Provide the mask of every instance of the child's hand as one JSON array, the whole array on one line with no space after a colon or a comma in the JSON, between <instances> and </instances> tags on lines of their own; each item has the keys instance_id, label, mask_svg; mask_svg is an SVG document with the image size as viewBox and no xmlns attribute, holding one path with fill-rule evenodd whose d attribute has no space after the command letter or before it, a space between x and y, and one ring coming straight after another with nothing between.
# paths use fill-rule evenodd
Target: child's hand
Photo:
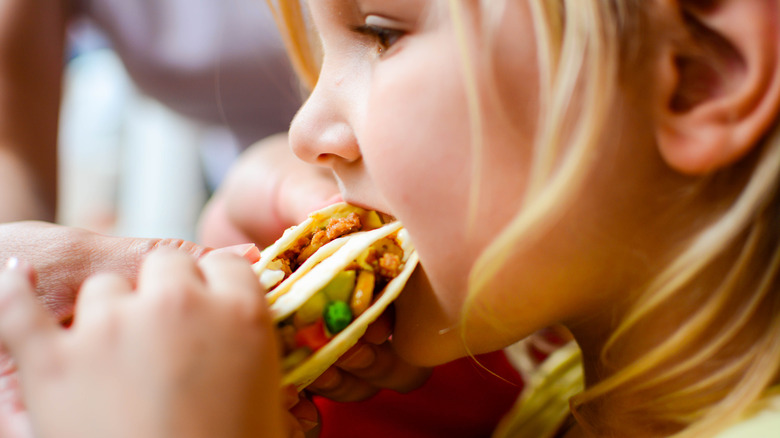
<instances>
[{"instance_id":1,"label":"child's hand","mask_svg":"<svg viewBox=\"0 0 780 438\"><path fill-rule=\"evenodd\" d=\"M135 283L141 262L151 251L162 248L169 248L198 257L208 252L208 248L178 239L150 239L107 236L81 229L39 222L29 221L23 222L0 224L0 263L4 263L12 255L33 264L36 274L36 292L47 309L60 321L67 321L72 317L77 291L87 277L94 273L107 271L119 273Z\"/></svg>"},{"instance_id":2,"label":"child's hand","mask_svg":"<svg viewBox=\"0 0 780 438\"><path fill-rule=\"evenodd\" d=\"M388 340L392 331L392 308L373 323L361 340L306 389L311 392L339 402L364 400L382 389L391 389L401 392L408 392L421 386L430 375L432 369L413 366L399 357Z\"/></svg>"},{"instance_id":3,"label":"child's hand","mask_svg":"<svg viewBox=\"0 0 780 438\"><path fill-rule=\"evenodd\" d=\"M40 437L65 437L282 436L283 417L277 348L271 322L256 278L243 259L223 254L206 256L197 265L192 257L179 253L153 253L144 263L135 294L127 281L113 275L96 275L84 284L77 303L77 316L70 330L61 329L35 300L28 270L17 268L0 273L0 339L17 362L23 395L36 434Z\"/></svg>"},{"instance_id":4,"label":"child's hand","mask_svg":"<svg viewBox=\"0 0 780 438\"><path fill-rule=\"evenodd\" d=\"M304 220L309 213L335 202L339 193L335 179L329 171L302 161L294 155L289 146L287 135L281 134L264 139L246 150L231 168L227 176L204 210L200 220L198 241L210 246L219 247L250 241L262 247L273 243L285 229Z\"/></svg>"}]
</instances>

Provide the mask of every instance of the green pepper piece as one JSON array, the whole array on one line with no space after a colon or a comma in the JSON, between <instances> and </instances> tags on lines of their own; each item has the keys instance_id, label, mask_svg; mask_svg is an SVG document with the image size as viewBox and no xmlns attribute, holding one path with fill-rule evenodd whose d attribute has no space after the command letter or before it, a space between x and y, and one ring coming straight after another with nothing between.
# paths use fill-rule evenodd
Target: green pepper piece
<instances>
[{"instance_id":1,"label":"green pepper piece","mask_svg":"<svg viewBox=\"0 0 780 438\"><path fill-rule=\"evenodd\" d=\"M354 270L340 271L321 291L332 301L343 301L347 302L349 301L355 286L356 277L356 273Z\"/></svg>"},{"instance_id":2,"label":"green pepper piece","mask_svg":"<svg viewBox=\"0 0 780 438\"><path fill-rule=\"evenodd\" d=\"M323 319L328 330L331 334L337 334L348 326L352 320L352 312L347 303L342 301L333 301L326 306L323 315Z\"/></svg>"},{"instance_id":3,"label":"green pepper piece","mask_svg":"<svg viewBox=\"0 0 780 438\"><path fill-rule=\"evenodd\" d=\"M295 315L296 326L302 326L310 324L318 320L322 315L329 300L322 292L319 292L313 296L302 305Z\"/></svg>"}]
</instances>

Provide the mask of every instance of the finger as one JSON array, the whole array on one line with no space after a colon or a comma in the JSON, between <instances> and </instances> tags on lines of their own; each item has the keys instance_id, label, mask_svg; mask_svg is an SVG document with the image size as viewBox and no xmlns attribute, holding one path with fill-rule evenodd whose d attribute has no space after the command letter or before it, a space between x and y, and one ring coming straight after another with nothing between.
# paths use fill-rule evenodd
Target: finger
<instances>
[{"instance_id":1,"label":"finger","mask_svg":"<svg viewBox=\"0 0 780 438\"><path fill-rule=\"evenodd\" d=\"M37 274L30 263L23 261L16 257L9 257L5 262L5 269L10 270L14 270L25 276L28 280L34 290L37 283Z\"/></svg>"},{"instance_id":2,"label":"finger","mask_svg":"<svg viewBox=\"0 0 780 438\"><path fill-rule=\"evenodd\" d=\"M283 407L288 410L294 406L299 402L301 396L294 385L290 384L282 388L282 399Z\"/></svg>"},{"instance_id":3,"label":"finger","mask_svg":"<svg viewBox=\"0 0 780 438\"><path fill-rule=\"evenodd\" d=\"M179 239L139 238L96 236L90 235L80 251L88 251L91 256L87 258L80 256L77 261L72 261L75 266L83 267L84 274L81 278L85 278L90 274L96 272L112 272L117 273L131 280L134 284L138 279L140 268L151 253L162 250L182 253L197 258L209 252L210 248ZM87 266L85 260L89 261Z\"/></svg>"},{"instance_id":4,"label":"finger","mask_svg":"<svg viewBox=\"0 0 780 438\"><path fill-rule=\"evenodd\" d=\"M141 239L121 238L132 242L141 249L141 254L145 256L159 250L168 250L192 256L196 258L203 256L212 249L202 246L186 240L169 238L163 239Z\"/></svg>"},{"instance_id":5,"label":"finger","mask_svg":"<svg viewBox=\"0 0 780 438\"><path fill-rule=\"evenodd\" d=\"M384 343L380 345L376 345L359 342L337 361L336 365L343 370L360 379L374 386L391 389L401 392L407 392L420 386L426 381L430 374L430 369L412 365L401 359L397 354L390 343Z\"/></svg>"},{"instance_id":6,"label":"finger","mask_svg":"<svg viewBox=\"0 0 780 438\"><path fill-rule=\"evenodd\" d=\"M318 412L315 404L301 393L299 393L294 385L289 385L283 389L283 405L293 416L299 424L303 431L307 432L317 426L318 422Z\"/></svg>"},{"instance_id":7,"label":"finger","mask_svg":"<svg viewBox=\"0 0 780 438\"><path fill-rule=\"evenodd\" d=\"M352 402L365 400L378 392L379 388L336 367L330 367L310 385L307 387L307 391L317 394L338 402Z\"/></svg>"},{"instance_id":8,"label":"finger","mask_svg":"<svg viewBox=\"0 0 780 438\"><path fill-rule=\"evenodd\" d=\"M81 288L77 297L76 308L74 318L76 324L89 318L93 315L99 315L105 312L106 307L109 303L114 302L130 295L132 291L132 287L129 281L118 275L105 273L100 273L88 278Z\"/></svg>"},{"instance_id":9,"label":"finger","mask_svg":"<svg viewBox=\"0 0 780 438\"><path fill-rule=\"evenodd\" d=\"M48 315L43 307L36 301L33 288L30 279L30 270L17 265L0 272L0 343L3 343L22 368L35 351L46 351L45 343L50 341L51 337L58 333L59 329L54 320Z\"/></svg>"},{"instance_id":10,"label":"finger","mask_svg":"<svg viewBox=\"0 0 780 438\"><path fill-rule=\"evenodd\" d=\"M243 244L239 244L216 249L208 254L225 254L223 253L239 255L250 263L255 263L260 259L261 253L255 244L251 243L247 243Z\"/></svg>"},{"instance_id":11,"label":"finger","mask_svg":"<svg viewBox=\"0 0 780 438\"><path fill-rule=\"evenodd\" d=\"M288 412L284 412L284 420L286 424L285 430L288 431L287 438L305 438L305 433L301 425L292 413Z\"/></svg>"},{"instance_id":12,"label":"finger","mask_svg":"<svg viewBox=\"0 0 780 438\"><path fill-rule=\"evenodd\" d=\"M212 247L223 247L251 241L252 239L237 226L228 214L224 190L220 188L211 198L203 209L199 219L197 234L197 241L205 245Z\"/></svg>"},{"instance_id":13,"label":"finger","mask_svg":"<svg viewBox=\"0 0 780 438\"><path fill-rule=\"evenodd\" d=\"M318 414L316 406L312 401L305 397L300 396L299 400L293 407L289 409L290 414L293 415L304 432L308 432L313 429L318 425Z\"/></svg>"},{"instance_id":14,"label":"finger","mask_svg":"<svg viewBox=\"0 0 780 438\"><path fill-rule=\"evenodd\" d=\"M244 259L233 254L219 253L211 253L200 260L199 265L210 291L218 295L240 297L253 300L262 295L260 284L257 277L251 269L250 264Z\"/></svg>"},{"instance_id":15,"label":"finger","mask_svg":"<svg viewBox=\"0 0 780 438\"><path fill-rule=\"evenodd\" d=\"M182 252L167 250L159 250L150 253L144 261L139 275L138 286L138 294L143 295L180 294L187 292L205 292L205 281L203 275L197 266L195 258Z\"/></svg>"},{"instance_id":16,"label":"finger","mask_svg":"<svg viewBox=\"0 0 780 438\"><path fill-rule=\"evenodd\" d=\"M389 338L391 336L394 322L394 307L390 306L387 310L380 315L381 316L368 326L366 333L362 336L361 341L377 345L385 343Z\"/></svg>"},{"instance_id":17,"label":"finger","mask_svg":"<svg viewBox=\"0 0 780 438\"><path fill-rule=\"evenodd\" d=\"M297 172L286 174L280 183L276 197L276 208L278 216L287 225L297 224L303 220L313 211L318 210L340 201L341 197L335 180L331 175L322 173L320 168L310 167Z\"/></svg>"}]
</instances>

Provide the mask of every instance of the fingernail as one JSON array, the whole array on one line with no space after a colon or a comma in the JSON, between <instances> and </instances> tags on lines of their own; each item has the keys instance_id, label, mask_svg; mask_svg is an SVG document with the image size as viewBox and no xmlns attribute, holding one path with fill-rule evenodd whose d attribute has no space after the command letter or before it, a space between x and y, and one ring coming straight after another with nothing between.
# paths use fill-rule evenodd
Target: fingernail
<instances>
[{"instance_id":1,"label":"fingernail","mask_svg":"<svg viewBox=\"0 0 780 438\"><path fill-rule=\"evenodd\" d=\"M298 403L299 399L298 392L294 385L288 385L282 389L282 393L284 405L288 407L288 408L293 406Z\"/></svg>"},{"instance_id":2,"label":"fingernail","mask_svg":"<svg viewBox=\"0 0 780 438\"><path fill-rule=\"evenodd\" d=\"M308 420L300 419L298 419L299 423L301 426L304 432L307 432L311 430L317 426L318 424L317 422L313 422Z\"/></svg>"},{"instance_id":3,"label":"fingernail","mask_svg":"<svg viewBox=\"0 0 780 438\"><path fill-rule=\"evenodd\" d=\"M35 282L35 275L33 270L32 265L27 262L16 257L10 257L6 260L3 271L21 273L28 276L30 282Z\"/></svg>"},{"instance_id":4,"label":"fingernail","mask_svg":"<svg viewBox=\"0 0 780 438\"><path fill-rule=\"evenodd\" d=\"M244 244L239 244L216 249L212 251L212 254L233 254L238 255L246 259L251 263L253 263L259 259L260 255L260 251L255 244L251 243L246 243Z\"/></svg>"},{"instance_id":5,"label":"fingernail","mask_svg":"<svg viewBox=\"0 0 780 438\"><path fill-rule=\"evenodd\" d=\"M20 265L20 260L16 257L10 257L6 262L5 267L6 269L11 270L18 269Z\"/></svg>"},{"instance_id":6,"label":"fingernail","mask_svg":"<svg viewBox=\"0 0 780 438\"><path fill-rule=\"evenodd\" d=\"M245 243L241 244L238 244L220 248L214 250L213 252L238 254L240 255L250 251L254 248L256 248L255 244L251 243Z\"/></svg>"},{"instance_id":7,"label":"fingernail","mask_svg":"<svg viewBox=\"0 0 780 438\"><path fill-rule=\"evenodd\" d=\"M328 368L325 372L314 381L311 385L312 388L315 388L321 391L327 391L336 388L342 381L342 377L340 373L333 368Z\"/></svg>"}]
</instances>

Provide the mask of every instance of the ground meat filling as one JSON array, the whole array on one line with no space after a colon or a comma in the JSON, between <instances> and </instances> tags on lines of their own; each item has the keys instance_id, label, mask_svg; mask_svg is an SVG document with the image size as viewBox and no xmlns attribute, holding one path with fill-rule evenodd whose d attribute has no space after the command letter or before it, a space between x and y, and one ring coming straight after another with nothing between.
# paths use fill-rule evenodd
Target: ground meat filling
<instances>
[{"instance_id":1,"label":"ground meat filling","mask_svg":"<svg viewBox=\"0 0 780 438\"><path fill-rule=\"evenodd\" d=\"M402 267L403 251L398 243L391 237L386 237L375 243L369 250L366 261L373 269L376 274L387 279L391 279L397 276L400 272Z\"/></svg>"},{"instance_id":2,"label":"ground meat filling","mask_svg":"<svg viewBox=\"0 0 780 438\"><path fill-rule=\"evenodd\" d=\"M400 257L396 254L386 253L379 259L376 271L381 276L389 278L393 278L399 274L401 270L402 266L402 262Z\"/></svg>"},{"instance_id":3,"label":"ground meat filling","mask_svg":"<svg viewBox=\"0 0 780 438\"><path fill-rule=\"evenodd\" d=\"M362 230L363 226L360 216L356 213L352 212L343 217L330 219L327 225L323 228L318 229L312 233L305 235L298 239L293 246L281 254L275 259L281 262L281 269L285 275L285 279L309 258L313 254L320 248L334 239Z\"/></svg>"},{"instance_id":4,"label":"ground meat filling","mask_svg":"<svg viewBox=\"0 0 780 438\"><path fill-rule=\"evenodd\" d=\"M331 219L325 230L327 237L329 241L350 233L360 230L362 227L360 216L353 212L342 218L337 218Z\"/></svg>"}]
</instances>

